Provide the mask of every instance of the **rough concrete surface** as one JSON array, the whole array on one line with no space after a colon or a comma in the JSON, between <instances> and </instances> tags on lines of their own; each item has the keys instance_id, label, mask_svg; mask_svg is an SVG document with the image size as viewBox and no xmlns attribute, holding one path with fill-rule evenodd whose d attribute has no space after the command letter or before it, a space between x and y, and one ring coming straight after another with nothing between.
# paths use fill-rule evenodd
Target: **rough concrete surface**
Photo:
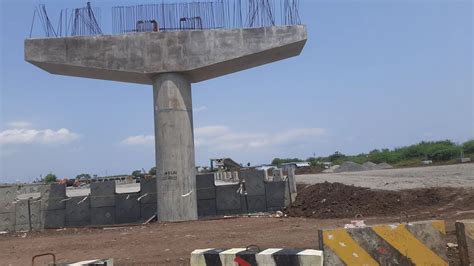
<instances>
[{"instance_id":1,"label":"rough concrete surface","mask_svg":"<svg viewBox=\"0 0 474 266\"><path fill-rule=\"evenodd\" d=\"M152 84L150 77L159 73L180 72L189 76L191 82L198 82L265 64L299 55L305 45L307 37L305 25L259 28L245 29L227 29L137 33L132 34L36 39L25 39L25 60L53 74L57 74L137 83Z\"/></svg>"},{"instance_id":2,"label":"rough concrete surface","mask_svg":"<svg viewBox=\"0 0 474 266\"><path fill-rule=\"evenodd\" d=\"M437 187L474 187L474 164L462 164L439 166L391 169L338 173L331 173L300 175L296 176L297 183L313 184L326 182L337 182L349 185L353 185L378 189L395 190L416 188Z\"/></svg>"}]
</instances>

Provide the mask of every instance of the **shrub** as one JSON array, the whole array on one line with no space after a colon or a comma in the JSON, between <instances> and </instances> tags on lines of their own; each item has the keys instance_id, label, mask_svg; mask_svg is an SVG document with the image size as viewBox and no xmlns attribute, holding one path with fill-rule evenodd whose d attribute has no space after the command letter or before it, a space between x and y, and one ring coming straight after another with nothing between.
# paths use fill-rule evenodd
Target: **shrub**
<instances>
[{"instance_id":1,"label":"shrub","mask_svg":"<svg viewBox=\"0 0 474 266\"><path fill-rule=\"evenodd\" d=\"M469 154L474 154L474 139L472 140L470 140L464 143L463 144L462 146L464 153Z\"/></svg>"},{"instance_id":2,"label":"shrub","mask_svg":"<svg viewBox=\"0 0 474 266\"><path fill-rule=\"evenodd\" d=\"M44 181L44 183L49 184L53 183L57 181L57 176L51 173L49 173L49 174L45 176Z\"/></svg>"},{"instance_id":3,"label":"shrub","mask_svg":"<svg viewBox=\"0 0 474 266\"><path fill-rule=\"evenodd\" d=\"M460 149L455 147L449 147L451 148L447 148L439 150L436 151L431 154L430 155L430 159L434 160L435 161L445 161L456 158L457 157L460 155Z\"/></svg>"}]
</instances>

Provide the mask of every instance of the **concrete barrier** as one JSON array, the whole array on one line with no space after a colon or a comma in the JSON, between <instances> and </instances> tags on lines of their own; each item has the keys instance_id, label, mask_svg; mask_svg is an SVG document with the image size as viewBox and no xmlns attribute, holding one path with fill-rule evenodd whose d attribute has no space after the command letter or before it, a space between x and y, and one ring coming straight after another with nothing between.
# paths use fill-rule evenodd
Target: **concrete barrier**
<instances>
[{"instance_id":1,"label":"concrete barrier","mask_svg":"<svg viewBox=\"0 0 474 266\"><path fill-rule=\"evenodd\" d=\"M459 253L462 265L474 265L474 219L469 220L464 220L456 221L455 225L456 229L456 233Z\"/></svg>"},{"instance_id":2,"label":"concrete barrier","mask_svg":"<svg viewBox=\"0 0 474 266\"><path fill-rule=\"evenodd\" d=\"M197 249L191 253L191 266L263 266L318 266L323 265L323 252L319 250L307 249L283 249L277 248L267 249L261 252L244 248L220 249L211 249Z\"/></svg>"},{"instance_id":3,"label":"concrete barrier","mask_svg":"<svg viewBox=\"0 0 474 266\"><path fill-rule=\"evenodd\" d=\"M440 220L430 221L416 222L404 224L395 224L377 225L358 228L344 228L325 230L320 230L319 235L320 247L324 253L324 257L325 265L448 265L446 252L445 227L445 222Z\"/></svg>"}]
</instances>

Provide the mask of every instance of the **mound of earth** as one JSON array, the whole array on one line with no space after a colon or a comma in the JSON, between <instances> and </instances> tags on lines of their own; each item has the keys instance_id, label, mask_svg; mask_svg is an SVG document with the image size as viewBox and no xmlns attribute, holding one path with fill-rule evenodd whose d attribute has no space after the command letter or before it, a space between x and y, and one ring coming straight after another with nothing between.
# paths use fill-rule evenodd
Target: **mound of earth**
<instances>
[{"instance_id":1,"label":"mound of earth","mask_svg":"<svg viewBox=\"0 0 474 266\"><path fill-rule=\"evenodd\" d=\"M326 182L304 187L299 186L298 195L294 203L289 207L285 211L288 216L299 217L306 217L327 219L330 218L354 218L358 213L365 217L391 215L399 215L403 211L410 213L433 210L434 211L444 208L457 208L465 209L474 208L474 190L461 188L435 188L413 189L396 191L378 190L368 188L345 185L340 183L332 183Z\"/></svg>"},{"instance_id":2,"label":"mound of earth","mask_svg":"<svg viewBox=\"0 0 474 266\"><path fill-rule=\"evenodd\" d=\"M363 162L362 166L364 169L365 170L371 170L376 169L374 168L378 165L372 162L369 161L364 163Z\"/></svg>"},{"instance_id":3,"label":"mound of earth","mask_svg":"<svg viewBox=\"0 0 474 266\"><path fill-rule=\"evenodd\" d=\"M343 162L339 167L334 170L335 173L346 172L364 171L365 170L363 166L357 163L350 161L345 161L347 162Z\"/></svg>"},{"instance_id":4,"label":"mound of earth","mask_svg":"<svg viewBox=\"0 0 474 266\"><path fill-rule=\"evenodd\" d=\"M374 166L373 169L375 170L390 169L394 169L392 168L394 167L389 164L385 162L381 163L380 163Z\"/></svg>"}]
</instances>

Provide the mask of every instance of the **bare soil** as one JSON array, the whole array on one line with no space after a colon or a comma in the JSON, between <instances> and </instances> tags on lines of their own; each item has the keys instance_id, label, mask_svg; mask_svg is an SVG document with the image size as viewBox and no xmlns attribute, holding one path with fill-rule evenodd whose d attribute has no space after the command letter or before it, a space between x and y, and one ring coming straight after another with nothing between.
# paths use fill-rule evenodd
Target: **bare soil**
<instances>
[{"instance_id":1,"label":"bare soil","mask_svg":"<svg viewBox=\"0 0 474 266\"><path fill-rule=\"evenodd\" d=\"M437 212L444 210L459 211L474 210L474 188L442 188L444 187L431 188L411 189L395 191L385 190L380 190L341 184L325 182L313 185L299 185L298 190L298 195L294 203L284 211L290 216L297 217L306 217L327 219L330 218L351 218L357 215L368 216L376 216L399 215L403 212L410 213L421 213L432 214L435 218Z\"/></svg>"},{"instance_id":2,"label":"bare soil","mask_svg":"<svg viewBox=\"0 0 474 266\"><path fill-rule=\"evenodd\" d=\"M33 255L50 252L55 253L59 262L71 262L89 259L106 258L113 258L117 265L189 265L190 252L200 248L229 248L256 245L262 249L269 248L310 248L319 249L317 229L340 227L349 222L355 214L362 213L367 224L374 224L400 222L399 210L408 211L410 221L437 219L444 219L447 224L447 234L448 242L456 243L454 222L459 219L474 219L474 198L473 188L451 188L419 189L404 191L384 191L327 183L308 187L304 189L300 187L300 193L293 207L288 209L289 214L297 217L278 218L268 215L257 217L237 217L214 220L174 223L158 223L146 225L97 228L72 228L25 233L0 234L0 265L30 265ZM459 265L457 249L448 249L451 265ZM46 265L49 261L44 257L38 265Z\"/></svg>"},{"instance_id":3,"label":"bare soil","mask_svg":"<svg viewBox=\"0 0 474 266\"><path fill-rule=\"evenodd\" d=\"M252 244L257 245L262 249L269 248L319 248L317 230L323 228L341 227L352 219L330 219L257 217L240 217L238 218L178 223L166 224L152 224L144 226L132 226L109 228L69 228L61 231L53 230L46 230L42 232L5 234L0 236L0 265L30 265L32 256L42 253L51 252L55 253L59 262L75 261L98 258L113 258L118 265L189 265L190 254L194 249L203 248L221 248L244 247ZM456 243L454 227L455 219L474 219L474 210L461 212L448 210L441 210L434 213L415 213L410 216L410 220L423 220L435 218L445 219L447 223L447 231L448 241ZM367 224L398 222L399 216L389 216L385 217L369 217L365 218ZM452 265L459 265L456 250L450 250ZM38 265L44 265L50 261L43 258Z\"/></svg>"}]
</instances>

